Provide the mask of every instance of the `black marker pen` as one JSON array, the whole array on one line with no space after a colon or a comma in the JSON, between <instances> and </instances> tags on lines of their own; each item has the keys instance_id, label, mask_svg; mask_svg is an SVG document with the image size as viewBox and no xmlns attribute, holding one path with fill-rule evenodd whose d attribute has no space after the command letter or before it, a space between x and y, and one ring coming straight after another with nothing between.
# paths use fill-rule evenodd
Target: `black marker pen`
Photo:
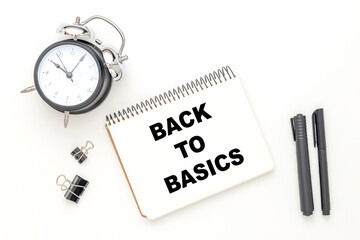
<instances>
[{"instance_id":1,"label":"black marker pen","mask_svg":"<svg viewBox=\"0 0 360 240\"><path fill-rule=\"evenodd\" d=\"M292 118L291 117L291 122L293 133L294 141L296 141L296 150L297 160L298 176L299 186L300 200L301 210L306 217L312 215L314 209L313 200L312 187L310 170L309 157L307 136L306 127L306 118L303 114L299 114Z\"/></svg>"},{"instance_id":2,"label":"black marker pen","mask_svg":"<svg viewBox=\"0 0 360 240\"><path fill-rule=\"evenodd\" d=\"M321 203L323 215L330 215L330 208L329 185L328 174L327 159L326 146L325 135L324 116L323 109L318 109L314 111L312 116L313 124L314 148L317 146L318 150L319 172L320 179L321 197Z\"/></svg>"}]
</instances>

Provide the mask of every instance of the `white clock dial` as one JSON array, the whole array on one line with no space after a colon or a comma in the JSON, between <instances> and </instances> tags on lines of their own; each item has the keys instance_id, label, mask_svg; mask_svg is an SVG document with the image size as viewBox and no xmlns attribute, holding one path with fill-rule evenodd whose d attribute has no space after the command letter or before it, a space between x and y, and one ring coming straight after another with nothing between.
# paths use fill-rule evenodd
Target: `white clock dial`
<instances>
[{"instance_id":1,"label":"white clock dial","mask_svg":"<svg viewBox=\"0 0 360 240\"><path fill-rule=\"evenodd\" d=\"M41 60L38 67L37 75L39 86L47 99L56 104L64 106L76 106L88 100L94 93L99 83L99 79L100 75L97 63L94 57L87 51L83 48L72 44L65 44L55 47L47 52Z\"/></svg>"}]
</instances>

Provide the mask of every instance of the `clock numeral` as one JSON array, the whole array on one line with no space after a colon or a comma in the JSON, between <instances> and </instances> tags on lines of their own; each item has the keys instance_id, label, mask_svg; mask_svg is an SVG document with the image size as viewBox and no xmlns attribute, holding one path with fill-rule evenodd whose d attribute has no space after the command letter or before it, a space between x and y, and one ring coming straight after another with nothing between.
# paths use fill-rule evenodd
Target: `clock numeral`
<instances>
[{"instance_id":1,"label":"clock numeral","mask_svg":"<svg viewBox=\"0 0 360 240\"><path fill-rule=\"evenodd\" d=\"M95 67L95 64L91 64L93 65L90 65L89 69L92 69L90 68Z\"/></svg>"},{"instance_id":2,"label":"clock numeral","mask_svg":"<svg viewBox=\"0 0 360 240\"><path fill-rule=\"evenodd\" d=\"M70 53L71 56L74 56L75 53L73 48Z\"/></svg>"},{"instance_id":3,"label":"clock numeral","mask_svg":"<svg viewBox=\"0 0 360 240\"><path fill-rule=\"evenodd\" d=\"M81 102L81 95L78 95L77 97L80 102Z\"/></svg>"},{"instance_id":4,"label":"clock numeral","mask_svg":"<svg viewBox=\"0 0 360 240\"><path fill-rule=\"evenodd\" d=\"M51 83L53 82L50 82L46 85L44 86L47 87L53 84Z\"/></svg>"},{"instance_id":5,"label":"clock numeral","mask_svg":"<svg viewBox=\"0 0 360 240\"><path fill-rule=\"evenodd\" d=\"M62 57L63 55L64 54L60 51L57 52L59 53L57 53L59 57Z\"/></svg>"},{"instance_id":6,"label":"clock numeral","mask_svg":"<svg viewBox=\"0 0 360 240\"><path fill-rule=\"evenodd\" d=\"M60 92L55 92L54 94L56 97L59 93Z\"/></svg>"},{"instance_id":7,"label":"clock numeral","mask_svg":"<svg viewBox=\"0 0 360 240\"><path fill-rule=\"evenodd\" d=\"M90 82L91 81L97 80L97 77L94 77L94 76L90 78Z\"/></svg>"},{"instance_id":8,"label":"clock numeral","mask_svg":"<svg viewBox=\"0 0 360 240\"><path fill-rule=\"evenodd\" d=\"M67 103L70 97L68 95L65 99Z\"/></svg>"},{"instance_id":9,"label":"clock numeral","mask_svg":"<svg viewBox=\"0 0 360 240\"><path fill-rule=\"evenodd\" d=\"M47 72L43 72L43 74L48 75L49 73L49 71L45 71Z\"/></svg>"},{"instance_id":10,"label":"clock numeral","mask_svg":"<svg viewBox=\"0 0 360 240\"><path fill-rule=\"evenodd\" d=\"M89 88L88 87L87 92L92 92L91 88Z\"/></svg>"}]
</instances>

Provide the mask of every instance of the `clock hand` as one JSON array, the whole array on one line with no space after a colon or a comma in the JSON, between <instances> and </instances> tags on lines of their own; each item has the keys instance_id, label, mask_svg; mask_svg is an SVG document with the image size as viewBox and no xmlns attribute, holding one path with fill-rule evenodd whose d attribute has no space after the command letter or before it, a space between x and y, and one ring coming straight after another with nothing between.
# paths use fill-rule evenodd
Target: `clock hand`
<instances>
[{"instance_id":1,"label":"clock hand","mask_svg":"<svg viewBox=\"0 0 360 240\"><path fill-rule=\"evenodd\" d=\"M51 60L50 60L55 66L55 67L60 69L61 70L66 74L68 73L63 69L63 67L62 69L60 65L56 63Z\"/></svg>"},{"instance_id":2,"label":"clock hand","mask_svg":"<svg viewBox=\"0 0 360 240\"><path fill-rule=\"evenodd\" d=\"M64 69L61 68L59 64L54 65L56 66L56 67L61 69L61 70L65 72L67 78L69 78L73 83L72 74L72 73L67 71L67 70L61 59L56 52L56 55L60 61L64 68ZM53 61L52 62L55 64Z\"/></svg>"},{"instance_id":3,"label":"clock hand","mask_svg":"<svg viewBox=\"0 0 360 240\"><path fill-rule=\"evenodd\" d=\"M66 72L67 74L68 72L68 71L62 61L58 54L56 52L56 55L60 61L64 68Z\"/></svg>"},{"instance_id":4,"label":"clock hand","mask_svg":"<svg viewBox=\"0 0 360 240\"><path fill-rule=\"evenodd\" d=\"M79 64L81 62L84 60L86 54L84 54L79 60L79 61L76 65L71 72L72 74L73 72Z\"/></svg>"},{"instance_id":5,"label":"clock hand","mask_svg":"<svg viewBox=\"0 0 360 240\"><path fill-rule=\"evenodd\" d=\"M86 55L85 53L79 60L79 61L76 65L72 70L70 73L69 71L69 75L71 75L70 79L73 83L72 74L73 72L80 63L81 62L83 61ZM68 77L68 74L67 75Z\"/></svg>"},{"instance_id":6,"label":"clock hand","mask_svg":"<svg viewBox=\"0 0 360 240\"><path fill-rule=\"evenodd\" d=\"M66 71L62 68L61 67L58 63L56 63L51 60L50 60L55 66L55 67L60 69L61 70L65 73L67 78L71 78L70 79L73 83L72 74L72 73Z\"/></svg>"}]
</instances>

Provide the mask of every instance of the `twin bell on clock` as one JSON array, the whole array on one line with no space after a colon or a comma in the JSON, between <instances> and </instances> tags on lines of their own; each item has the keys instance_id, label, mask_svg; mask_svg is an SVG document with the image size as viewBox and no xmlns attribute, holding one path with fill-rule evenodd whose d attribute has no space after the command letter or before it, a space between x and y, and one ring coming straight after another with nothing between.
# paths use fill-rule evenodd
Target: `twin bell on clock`
<instances>
[{"instance_id":1,"label":"twin bell on clock","mask_svg":"<svg viewBox=\"0 0 360 240\"><path fill-rule=\"evenodd\" d=\"M113 80L117 81L122 78L124 69L123 62L129 58L122 53L125 45L125 38L120 28L113 21L101 16L95 15L81 22L80 17L76 17L75 23L71 24L63 24L58 27L57 32L64 35L64 39L51 45L44 50L39 57L36 63L34 71L34 85L21 91L22 94L36 90L44 101L49 105L56 110L64 113L64 128L68 123L70 114L80 114L88 112L100 105L109 93ZM96 19L102 20L114 27L121 37L122 42L119 51L111 46L103 44L95 35L93 31L86 25L91 21Z\"/></svg>"}]
</instances>

